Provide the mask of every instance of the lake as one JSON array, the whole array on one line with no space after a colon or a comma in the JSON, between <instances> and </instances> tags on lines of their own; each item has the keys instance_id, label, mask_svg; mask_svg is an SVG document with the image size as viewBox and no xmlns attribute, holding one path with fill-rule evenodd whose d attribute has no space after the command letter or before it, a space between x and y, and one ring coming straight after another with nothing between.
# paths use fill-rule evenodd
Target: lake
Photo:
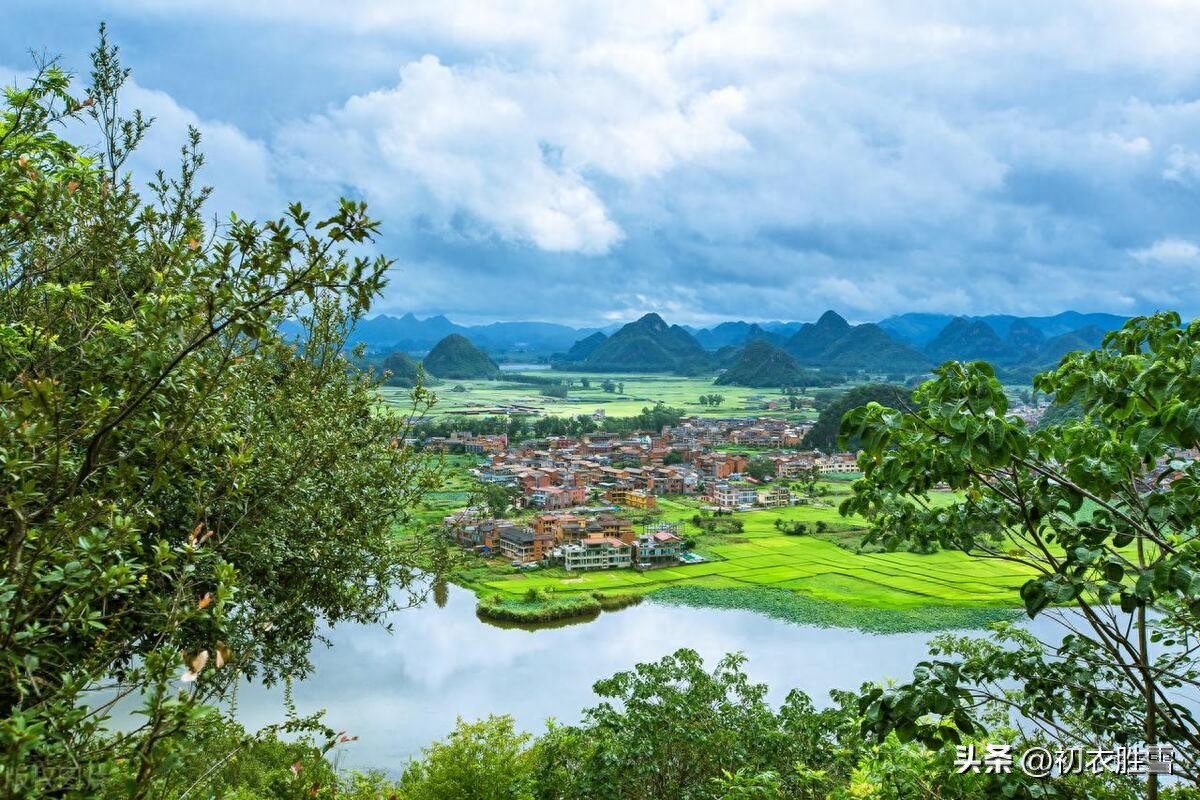
<instances>
[{"instance_id":1,"label":"lake","mask_svg":"<svg viewBox=\"0 0 1200 800\"><path fill-rule=\"evenodd\" d=\"M332 647L316 646L314 674L294 687L294 699L301 714L326 708L328 725L361 737L343 750L340 765L358 768L376 767L395 773L425 746L451 731L458 716L471 720L491 714L510 714L521 729L540 734L548 718L576 722L582 709L597 704L591 688L594 681L689 646L698 651L710 665L727 652L742 651L749 659L745 669L754 680L770 685L770 701L777 706L793 687L808 693L818 705L827 705L831 688L856 689L865 681L908 677L914 664L926 656L929 633L877 635L851 629L799 626L748 611L667 606L649 602L618 612L604 613L594 622L541 630L501 629L480 622L474 613L475 596L451 584L446 608L428 605L394 614L392 635L375 626L341 626L329 633ZM238 699L238 717L252 730L282 718L281 691L243 686ZM1048 633L1053 622L1039 618L1034 626Z\"/></svg>"}]
</instances>

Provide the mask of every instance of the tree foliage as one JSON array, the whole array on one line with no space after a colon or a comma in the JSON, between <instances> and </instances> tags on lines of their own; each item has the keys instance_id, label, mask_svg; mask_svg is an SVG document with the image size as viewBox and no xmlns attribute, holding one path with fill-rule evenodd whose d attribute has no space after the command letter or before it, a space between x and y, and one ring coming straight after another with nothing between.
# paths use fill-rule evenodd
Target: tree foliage
<instances>
[{"instance_id":1,"label":"tree foliage","mask_svg":"<svg viewBox=\"0 0 1200 800\"><path fill-rule=\"evenodd\" d=\"M971 734L976 726L969 709L981 697L998 698L1064 744L1126 743L1171 744L1177 748L1176 772L1195 781L1200 753L1200 730L1193 715L1200 681L1196 663L1200 586L1197 529L1200 518L1200 369L1200 321L1184 325L1175 313L1136 318L1106 337L1101 349L1067 355L1055 370L1039 375L1034 386L1062 403L1079 402L1084 416L1031 430L1008 410L1006 397L990 366L982 362L947 363L915 393L916 410L899 411L874 402L846 416L841 437L862 439L864 475L841 510L872 519L871 539L891 547L926 542L1023 565L1030 573L1019 594L1030 617L1061 605L1073 610L1064 619L1069 631L1056 647L1006 631L1008 646L967 654L962 647L944 647L941 657L918 666L913 683L889 690L877 689L866 698L866 728L879 736L891 732L936 746ZM925 503L927 491L942 482L963 493L962 501L937 509ZM1001 687L1014 680L1021 690L1012 694ZM1148 795L1154 797L1158 786L1151 778Z\"/></svg>"},{"instance_id":2,"label":"tree foliage","mask_svg":"<svg viewBox=\"0 0 1200 800\"><path fill-rule=\"evenodd\" d=\"M120 117L118 98L127 74L102 29L87 92L77 99L67 75L54 64L43 65L27 88L8 90L0 128L0 460L4 500L0 512L4 546L0 588L0 791L5 797L94 796L106 785L124 796L143 797L164 765L185 756L188 726L243 676L304 675L311 645L322 626L348 620L375 622L407 599L403 588L414 584L408 553L388 533L432 478L401 444L409 431L405 417L377 413L376 380L352 369L343 353L343 333L381 290L389 260L358 255L379 230L362 203L345 201L328 217L318 218L297 204L263 224L234 217L220 226L205 226L199 133L191 131L176 176L157 173L144 200L124 165L150 125L139 113ZM58 129L90 121L101 141L94 151L73 146ZM139 704L138 724L117 734L105 724L116 703ZM277 335L281 320L298 315L308 333L300 350Z\"/></svg>"}]
</instances>

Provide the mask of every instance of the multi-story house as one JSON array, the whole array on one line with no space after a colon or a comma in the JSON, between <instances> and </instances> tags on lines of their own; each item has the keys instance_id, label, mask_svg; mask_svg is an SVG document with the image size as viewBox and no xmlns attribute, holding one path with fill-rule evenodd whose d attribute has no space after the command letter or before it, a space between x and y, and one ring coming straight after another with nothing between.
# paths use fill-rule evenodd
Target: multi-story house
<instances>
[{"instance_id":1,"label":"multi-story house","mask_svg":"<svg viewBox=\"0 0 1200 800\"><path fill-rule=\"evenodd\" d=\"M660 523L646 528L645 532L636 538L633 544L633 557L634 565L640 568L645 568L675 564L679 562L683 541L678 535L678 524Z\"/></svg>"},{"instance_id":2,"label":"multi-story house","mask_svg":"<svg viewBox=\"0 0 1200 800\"><path fill-rule=\"evenodd\" d=\"M554 543L553 535L546 533L539 533L527 526L517 526L509 525L500 530L498 538L499 549L507 556L515 561L526 563L541 561L548 554Z\"/></svg>"},{"instance_id":3,"label":"multi-story house","mask_svg":"<svg viewBox=\"0 0 1200 800\"><path fill-rule=\"evenodd\" d=\"M632 546L616 538L610 537L588 537L576 543L564 545L558 549L563 561L564 568L569 571L580 570L624 568L632 566Z\"/></svg>"},{"instance_id":4,"label":"multi-story house","mask_svg":"<svg viewBox=\"0 0 1200 800\"><path fill-rule=\"evenodd\" d=\"M757 492L754 486L743 484L724 482L714 482L709 489L709 496L713 503L721 508L745 510L751 508L757 501Z\"/></svg>"}]
</instances>

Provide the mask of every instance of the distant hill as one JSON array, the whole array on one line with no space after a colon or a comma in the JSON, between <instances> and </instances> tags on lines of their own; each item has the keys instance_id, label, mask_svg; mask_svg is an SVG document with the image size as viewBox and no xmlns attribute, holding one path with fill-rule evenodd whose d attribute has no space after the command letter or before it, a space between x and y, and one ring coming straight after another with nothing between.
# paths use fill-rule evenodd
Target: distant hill
<instances>
[{"instance_id":1,"label":"distant hill","mask_svg":"<svg viewBox=\"0 0 1200 800\"><path fill-rule=\"evenodd\" d=\"M776 387L805 385L807 374L788 353L762 339L754 339L746 345L737 361L716 379L715 383L719 385L731 385L753 387Z\"/></svg>"},{"instance_id":2,"label":"distant hill","mask_svg":"<svg viewBox=\"0 0 1200 800\"><path fill-rule=\"evenodd\" d=\"M803 440L803 447L817 449L827 453L835 450L842 417L849 411L872 402L895 408L910 406L912 402L912 391L906 387L889 384L869 384L851 389L821 411L817 421ZM853 451L859 448L858 441L850 441L847 449Z\"/></svg>"},{"instance_id":3,"label":"distant hill","mask_svg":"<svg viewBox=\"0 0 1200 800\"><path fill-rule=\"evenodd\" d=\"M460 334L451 334L436 344L424 359L425 369L435 377L454 380L488 378L495 376L499 371L498 365L468 339Z\"/></svg>"},{"instance_id":4,"label":"distant hill","mask_svg":"<svg viewBox=\"0 0 1200 800\"><path fill-rule=\"evenodd\" d=\"M679 326L669 326L658 314L650 313L637 320L624 326L603 342L581 361L570 365L573 369L601 372L671 372L690 375L703 373L711 368L709 356L692 335ZM567 367L560 363L555 366Z\"/></svg>"},{"instance_id":5,"label":"distant hill","mask_svg":"<svg viewBox=\"0 0 1200 800\"><path fill-rule=\"evenodd\" d=\"M784 348L799 360L806 363L819 364L825 352L850 332L851 326L846 320L835 312L831 310L825 312L816 323L805 323L788 341Z\"/></svg>"},{"instance_id":6,"label":"distant hill","mask_svg":"<svg viewBox=\"0 0 1200 800\"><path fill-rule=\"evenodd\" d=\"M597 332L575 342L566 353L559 353L552 356L552 364L561 364L565 365L576 364L585 360L597 349L606 342L608 338L603 332Z\"/></svg>"},{"instance_id":7,"label":"distant hill","mask_svg":"<svg viewBox=\"0 0 1200 800\"><path fill-rule=\"evenodd\" d=\"M988 324L980 320L972 320L962 316L952 319L925 348L925 352L936 362L951 360L967 360L1008 361L1014 352Z\"/></svg>"},{"instance_id":8,"label":"distant hill","mask_svg":"<svg viewBox=\"0 0 1200 800\"><path fill-rule=\"evenodd\" d=\"M419 364L404 352L398 351L387 356L382 363L382 369L389 371L393 374L384 383L388 386L410 388L415 387Z\"/></svg>"},{"instance_id":9,"label":"distant hill","mask_svg":"<svg viewBox=\"0 0 1200 800\"><path fill-rule=\"evenodd\" d=\"M1047 340L1039 350L1037 354L1038 360L1047 366L1052 366L1062 359L1067 353L1079 350L1091 350L1100 346L1107 331L1095 326L1088 326Z\"/></svg>"},{"instance_id":10,"label":"distant hill","mask_svg":"<svg viewBox=\"0 0 1200 800\"><path fill-rule=\"evenodd\" d=\"M1122 327L1127 317L1105 313L1082 313L1074 311L1067 311L1053 316L1031 317L1021 317L1009 315L970 316L966 319L984 321L1002 340L1008 337L1013 326L1020 322L1037 331L1047 338L1056 337L1091 325L1106 331ZM955 317L945 314L917 313L907 313L886 318L878 324L893 337L922 348L929 344Z\"/></svg>"},{"instance_id":11,"label":"distant hill","mask_svg":"<svg viewBox=\"0 0 1200 800\"><path fill-rule=\"evenodd\" d=\"M826 311L816 323L803 325L787 343L785 349L801 364L847 371L861 370L894 373L922 372L929 368L931 362L923 354L889 336L882 328L872 323L852 326L836 312Z\"/></svg>"}]
</instances>

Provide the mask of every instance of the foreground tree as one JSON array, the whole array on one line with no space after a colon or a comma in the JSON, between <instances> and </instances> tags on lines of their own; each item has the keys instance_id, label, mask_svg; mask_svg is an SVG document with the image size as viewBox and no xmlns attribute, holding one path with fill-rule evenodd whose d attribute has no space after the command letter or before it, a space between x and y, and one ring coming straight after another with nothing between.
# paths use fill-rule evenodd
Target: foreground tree
<instances>
[{"instance_id":1,"label":"foreground tree","mask_svg":"<svg viewBox=\"0 0 1200 800\"><path fill-rule=\"evenodd\" d=\"M139 115L118 116L118 96L127 74L102 32L85 96L72 97L67 74L45 64L27 89L9 89L0 126L0 531L0 796L146 796L166 765L187 756L185 732L241 677L302 676L320 627L346 620L373 622L417 597L413 551L392 538L390 528L434 478L403 446L408 420L379 411L375 379L352 369L343 355L345 332L383 287L388 260L349 255L372 239L378 227L360 203L343 201L336 213L319 221L298 205L263 225L238 219L206 228L198 133L191 132L177 177L158 173L144 202L124 165L150 124ZM78 149L57 133L60 127L91 119L101 138L96 152ZM302 310L307 342L300 349L277 335L279 323ZM137 710L136 725L108 726L113 709ZM429 399L418 387L414 403Z\"/></svg>"},{"instance_id":2,"label":"foreground tree","mask_svg":"<svg viewBox=\"0 0 1200 800\"><path fill-rule=\"evenodd\" d=\"M1060 403L1079 402L1084 416L1031 430L1008 411L1004 392L987 363L946 363L916 392L912 408L892 409L874 402L845 416L841 439L861 438L863 476L841 511L866 515L872 522L871 540L890 546L933 544L1025 566L1030 576L1019 592L1029 616L1058 613L1069 630L1058 645L1046 644L1019 630L1007 629L994 644L944 637L934 650L938 658L918 666L912 684L867 694L865 728L878 736L892 732L936 747L974 735L978 725L971 712L984 699L1004 703L1056 743L1085 747L1174 745L1175 773L1195 782L1200 773L1200 729L1192 713L1200 696L1196 653L1200 643L1200 542L1200 460L1200 320L1183 326L1175 313L1136 318L1106 337L1100 350L1069 354L1054 371L1038 376L1034 386ZM928 490L941 482L961 492L963 499L947 508L927 504ZM1158 781L1152 774L1145 785L1148 798L1157 797Z\"/></svg>"}]
</instances>

